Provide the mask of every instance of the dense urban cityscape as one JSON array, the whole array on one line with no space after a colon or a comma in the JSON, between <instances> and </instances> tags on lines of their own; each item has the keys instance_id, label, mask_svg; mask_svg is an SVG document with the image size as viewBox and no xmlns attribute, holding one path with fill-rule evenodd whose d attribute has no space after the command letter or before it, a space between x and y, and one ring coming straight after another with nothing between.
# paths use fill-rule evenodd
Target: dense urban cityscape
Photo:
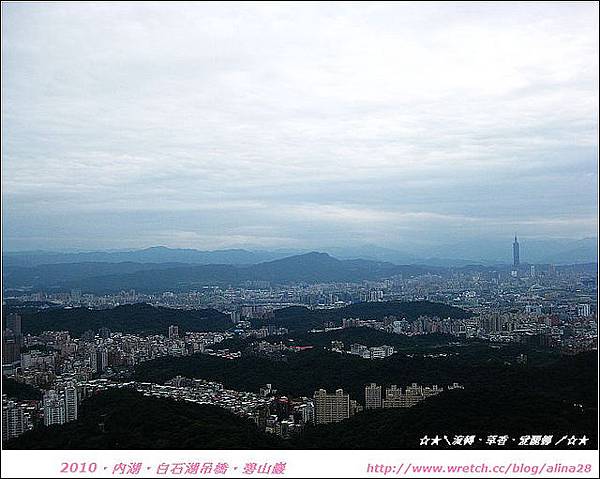
<instances>
[{"instance_id":1,"label":"dense urban cityscape","mask_svg":"<svg viewBox=\"0 0 600 479\"><path fill-rule=\"evenodd\" d=\"M219 406L237 415L251 419L260 430L287 439L300 435L307 425L322 425L346 420L364 411L381 408L409 408L444 391L466 388L452 377L447 384L395 384L392 376L384 387L365 377L363 397L350 397L341 381L332 392L320 387L310 395L294 397L278 393L278 385L272 381L253 391L235 390L209 378L175 375L162 383L135 380L136 367L143 363L202 355L234 362L250 356L285 363L290 355L301 355L318 348L338 355L376 361L396 355L412 358L416 355L390 344L318 340L329 334L346 334L373 330L393 344L396 337L415 338L440 335L450 338L446 346L460 346L462 341L482 341L489 344L515 344L572 354L597 350L596 273L590 268L558 268L551 265L521 265L518 241L514 239L512 268L499 272L493 268L389 278L374 282L273 285L263 281L236 287L208 286L196 292L141 294L132 291L106 295L90 294L77 289L66 292L47 293L42 291L4 297L3 379L39 391L39 398L18 399L3 393L3 441L8 441L30 430L77 421L81 405L104 390L127 389L151 397ZM38 311L104 310L142 303L171 310L218 309L230 326L213 331L183 331L178 324L171 324L163 334L123 333L104 326L75 336L68 330L46 330L33 334L23 329L22 316L31 308ZM445 303L470 312L462 317L420 315L409 319L402 315L342 317L341 321L325 320L316 327L307 324L302 335L295 334L275 320L279 312L298 307L317 312L343 311L352 304L416 304L420 301ZM458 351L424 351L416 356L438 360L459 355ZM514 364L526 365L529 357L523 352L514 357Z\"/></svg>"}]
</instances>

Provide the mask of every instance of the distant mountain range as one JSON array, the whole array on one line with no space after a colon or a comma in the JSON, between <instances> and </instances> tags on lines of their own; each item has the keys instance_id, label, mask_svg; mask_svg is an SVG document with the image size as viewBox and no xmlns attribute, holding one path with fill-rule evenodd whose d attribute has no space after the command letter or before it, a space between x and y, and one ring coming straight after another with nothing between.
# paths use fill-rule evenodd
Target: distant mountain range
<instances>
[{"instance_id":1,"label":"distant mountain range","mask_svg":"<svg viewBox=\"0 0 600 479\"><path fill-rule=\"evenodd\" d=\"M209 251L169 248L162 245L143 249L124 251L59 252L41 251L4 252L2 258L5 266L36 266L44 264L85 263L91 262L118 263L122 262L143 263L220 264L239 265L250 265L302 254L310 251L298 249L282 249L273 251L240 249L229 249ZM430 266L457 267L472 264L510 264L512 257L512 238L499 240L472 240L438 246L419 247L414 245L401 250L373 245L366 245L355 247L336 247L322 249L338 259L361 259L398 264L418 264ZM585 238L577 240L568 239L528 240L521 240L521 257L523 262L563 264L597 262L597 238Z\"/></svg>"},{"instance_id":2,"label":"distant mountain range","mask_svg":"<svg viewBox=\"0 0 600 479\"><path fill-rule=\"evenodd\" d=\"M445 267L422 265L398 265L387 262L360 259L344 260L337 259L325 253L311 252L256 264L244 265L220 264L149 263L124 262L120 263L97 262L46 264L31 267L7 265L3 268L4 290L43 291L68 291L74 289L100 294L134 289L139 292L176 291L185 291L209 285L242 285L251 282L268 282L272 284L349 282L386 279L397 275L408 277L426 274L447 274L451 270ZM456 268L467 272L493 269L500 271L509 269L507 265L493 266L473 265ZM595 264L580 264L576 268L596 271Z\"/></svg>"},{"instance_id":3,"label":"distant mountain range","mask_svg":"<svg viewBox=\"0 0 600 479\"><path fill-rule=\"evenodd\" d=\"M62 253L43 251L3 252L3 260L6 265L17 266L35 266L45 264L80 263L96 262L113 263L124 262L147 263L175 263L198 264L254 264L290 255L283 253L256 251L250 251L242 249L231 249L212 251L204 251L193 249L174 249L161 246L157 246L138 250L126 251L94 251L88 252Z\"/></svg>"},{"instance_id":4,"label":"distant mountain range","mask_svg":"<svg viewBox=\"0 0 600 479\"><path fill-rule=\"evenodd\" d=\"M193 289L208 285L238 285L248 281L266 281L278 284L304 282L308 283L327 282L352 282L385 278L398 274L412 275L440 271L440 268L417 266L401 266L388 263L363 260L339 260L325 253L312 252L304 254L252 265L211 264L205 265L195 265L176 263L72 263L41 265L32 267L14 266L6 266L3 271L5 288L22 288L32 290L44 290L67 291L74 289L80 289L85 292L103 293L134 289L140 292L152 292L169 290L178 291Z\"/></svg>"}]
</instances>

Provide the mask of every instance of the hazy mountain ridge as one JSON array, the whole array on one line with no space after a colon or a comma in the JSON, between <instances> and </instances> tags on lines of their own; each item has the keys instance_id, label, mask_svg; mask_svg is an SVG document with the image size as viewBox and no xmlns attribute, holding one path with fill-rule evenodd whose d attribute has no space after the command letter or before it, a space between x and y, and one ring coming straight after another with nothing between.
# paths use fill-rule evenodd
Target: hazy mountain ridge
<instances>
[{"instance_id":1,"label":"hazy mountain ridge","mask_svg":"<svg viewBox=\"0 0 600 479\"><path fill-rule=\"evenodd\" d=\"M156 246L137 250L113 251L65 252L35 251L3 252L3 263L8 266L36 266L44 264L83 263L89 262L110 263L128 262L143 263L227 264L242 265L256 264L307 253L307 250L295 249L261 250L238 248L206 251L188 248L171 248L164 246ZM471 264L510 264L512 259L511 238L498 240L471 240L458 243L427 247L412 245L401 249L387 248L371 244L352 247L324 247L322 250L339 259L360 259L398 264L420 264L434 266L456 267ZM521 240L521 256L523 262L565 264L574 263L597 262L597 238L575 239Z\"/></svg>"},{"instance_id":2,"label":"hazy mountain ridge","mask_svg":"<svg viewBox=\"0 0 600 479\"><path fill-rule=\"evenodd\" d=\"M397 274L419 274L436 271L436 269L418 266L401 266L388 263L359 260L339 260L324 253L313 252L253 265L238 265L218 264L200 265L159 263L155 264L141 263L70 263L29 267L9 266L4 268L3 277L7 288L49 289L62 290L79 289L83 291L105 292L134 289L140 291L179 290L214 284L239 284L246 281L266 281L276 283L303 282L347 282L388 277Z\"/></svg>"},{"instance_id":3,"label":"hazy mountain ridge","mask_svg":"<svg viewBox=\"0 0 600 479\"><path fill-rule=\"evenodd\" d=\"M306 283L355 282L388 278L398 275L413 276L425 274L443 274L451 272L450 268L422 265L396 265L392 263L359 259L343 260L337 259L325 253L313 252L251 265L214 264L202 265L173 263L68 263L30 267L8 266L3 269L4 289L63 291L79 289L84 292L107 293L133 289L140 292L183 291L210 285L241 285L247 282L258 281L274 284ZM475 264L459 267L463 271L492 269L506 270L509 265L489 266ZM581 267L589 268L590 264L581 264Z\"/></svg>"},{"instance_id":4,"label":"hazy mountain ridge","mask_svg":"<svg viewBox=\"0 0 600 479\"><path fill-rule=\"evenodd\" d=\"M94 251L86 252L62 253L43 251L3 252L3 261L12 266L35 266L45 264L82 263L86 262L107 263L131 262L142 263L169 263L204 264L253 264L286 256L287 254L267 251L250 251L242 249L230 249L210 251L205 251L194 249L186 249L170 248L163 246L156 246L143 249L126 251Z\"/></svg>"}]
</instances>

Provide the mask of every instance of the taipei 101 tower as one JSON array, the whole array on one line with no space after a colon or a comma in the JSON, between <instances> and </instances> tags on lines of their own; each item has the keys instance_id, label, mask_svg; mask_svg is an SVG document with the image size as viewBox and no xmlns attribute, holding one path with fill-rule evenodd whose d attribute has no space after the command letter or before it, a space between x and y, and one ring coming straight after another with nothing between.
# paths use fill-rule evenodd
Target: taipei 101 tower
<instances>
[{"instance_id":1,"label":"taipei 101 tower","mask_svg":"<svg viewBox=\"0 0 600 479\"><path fill-rule=\"evenodd\" d=\"M513 265L516 269L520 264L519 247L519 244L517 240L517 236L515 234L515 237L513 245Z\"/></svg>"}]
</instances>

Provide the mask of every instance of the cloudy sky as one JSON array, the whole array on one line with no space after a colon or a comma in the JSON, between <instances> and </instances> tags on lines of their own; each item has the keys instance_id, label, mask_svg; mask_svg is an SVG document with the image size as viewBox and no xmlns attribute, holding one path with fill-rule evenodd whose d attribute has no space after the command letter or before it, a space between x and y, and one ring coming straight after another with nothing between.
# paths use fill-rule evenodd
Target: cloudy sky
<instances>
[{"instance_id":1,"label":"cloudy sky","mask_svg":"<svg viewBox=\"0 0 600 479\"><path fill-rule=\"evenodd\" d=\"M389 247L518 234L526 238L579 238L596 235L598 163L598 4L563 4L207 4L2 4L2 236L6 250L126 248L162 245L208 249L239 246L273 248L318 248L371 243Z\"/></svg>"}]
</instances>

